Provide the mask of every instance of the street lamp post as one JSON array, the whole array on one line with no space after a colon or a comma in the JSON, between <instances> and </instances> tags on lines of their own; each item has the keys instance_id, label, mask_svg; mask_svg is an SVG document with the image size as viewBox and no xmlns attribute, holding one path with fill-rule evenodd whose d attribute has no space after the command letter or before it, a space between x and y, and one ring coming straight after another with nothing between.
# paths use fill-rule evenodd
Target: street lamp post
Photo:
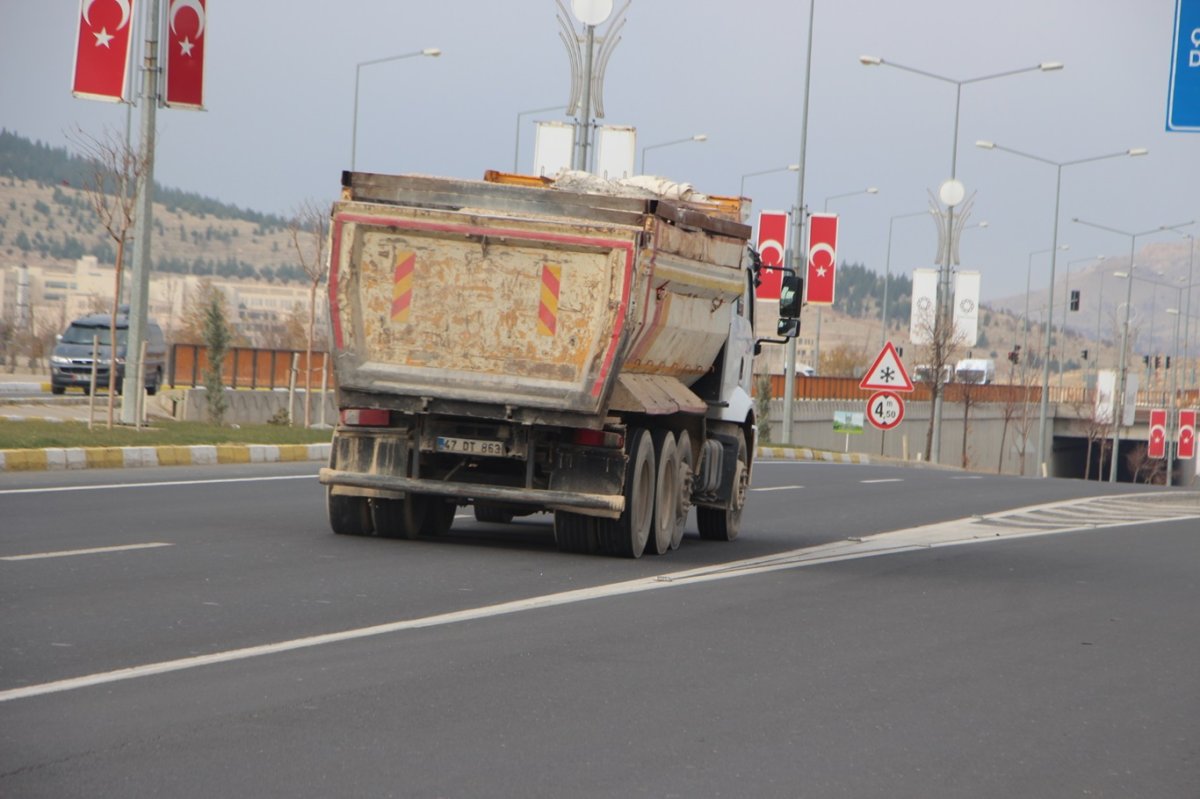
<instances>
[{"instance_id":1,"label":"street lamp post","mask_svg":"<svg viewBox=\"0 0 1200 799\"><path fill-rule=\"evenodd\" d=\"M1064 386L1064 364L1066 357L1066 335L1067 317L1070 301L1070 275L1072 265L1092 260L1103 261L1104 256L1088 257L1068 261L1065 279L1065 290L1067 298L1063 305L1062 321L1060 325L1059 336L1060 340L1059 351L1059 390L1062 391Z\"/></svg>"},{"instance_id":2,"label":"street lamp post","mask_svg":"<svg viewBox=\"0 0 1200 799\"><path fill-rule=\"evenodd\" d=\"M426 48L421 50L388 57L360 62L356 65L354 100L352 128L351 172L355 170L356 164L356 152L360 78L361 69L365 66L405 59L419 56L438 57L443 53L439 48Z\"/></svg>"},{"instance_id":3,"label":"street lamp post","mask_svg":"<svg viewBox=\"0 0 1200 799\"><path fill-rule=\"evenodd\" d=\"M881 330L880 345L881 349L885 346L889 319L889 310L888 306L889 300L890 267L893 227L895 220L900 219L931 215L929 210L914 212L892 216L889 221L889 232L885 263L885 278L884 282L881 321Z\"/></svg>"},{"instance_id":4,"label":"street lamp post","mask_svg":"<svg viewBox=\"0 0 1200 799\"><path fill-rule=\"evenodd\" d=\"M801 115L801 130L798 166L796 211L792 221L793 236L790 251L790 266L798 272L806 268L808 258L801 259L805 206L805 175L814 25L816 0L810 0L804 79L804 91ZM782 439L784 444L791 444L793 437L794 404L796 371L796 337L789 337L785 349L785 376Z\"/></svg>"},{"instance_id":5,"label":"street lamp post","mask_svg":"<svg viewBox=\"0 0 1200 799\"><path fill-rule=\"evenodd\" d=\"M1176 362L1176 368L1171 370L1171 376L1169 394L1170 399L1167 410L1166 439L1165 445L1166 453L1166 486L1173 486L1174 454L1174 448L1177 434L1174 430L1177 420L1178 408L1176 375L1179 368L1179 338L1182 292L1180 288L1175 308L1166 309L1166 313L1175 316L1172 352Z\"/></svg>"},{"instance_id":6,"label":"street lamp post","mask_svg":"<svg viewBox=\"0 0 1200 799\"><path fill-rule=\"evenodd\" d=\"M811 365L816 368L820 374L820 344L822 321L822 314L823 306L817 306L816 330L814 346L814 363ZM829 209L829 204L831 200L867 194L873 195L878 194L879 190L877 187L869 187L865 189L837 194L826 197L823 208L826 213Z\"/></svg>"},{"instance_id":7,"label":"street lamp post","mask_svg":"<svg viewBox=\"0 0 1200 799\"><path fill-rule=\"evenodd\" d=\"M1165 225L1134 233L1074 218L1073 222L1129 237L1131 241L1124 320L1123 324L1119 356L1117 393L1114 399L1114 411L1109 483L1115 483L1119 456L1120 430L1124 414L1124 404L1127 380L1127 354L1135 251L1137 238L1143 236L1168 230L1173 230L1193 224L1194 220L1173 225Z\"/></svg>"},{"instance_id":8,"label":"street lamp post","mask_svg":"<svg viewBox=\"0 0 1200 799\"><path fill-rule=\"evenodd\" d=\"M519 145L521 134L521 121L522 117L530 114L559 110L563 110L566 106L556 105L522 111L518 112L516 118L516 130L514 150L513 173L519 172Z\"/></svg>"},{"instance_id":9,"label":"street lamp post","mask_svg":"<svg viewBox=\"0 0 1200 799\"><path fill-rule=\"evenodd\" d=\"M642 148L641 159L641 165L640 172L645 175L645 157L648 150L690 142L705 142L708 138L707 134L701 133L688 137L646 146Z\"/></svg>"},{"instance_id":10,"label":"street lamp post","mask_svg":"<svg viewBox=\"0 0 1200 799\"><path fill-rule=\"evenodd\" d=\"M1031 291L1031 271L1033 256L1052 252L1056 248L1047 248L1030 252L1027 263L1027 274L1025 298L1025 305L1023 317L1023 331L1022 350L1025 354L1022 364L1022 383L1025 383L1025 366L1029 357L1028 340L1030 327L1029 322L1029 306ZM1069 244L1058 245L1057 249L1065 251L1071 249ZM1048 351L1044 358L1049 359Z\"/></svg>"},{"instance_id":11,"label":"street lamp post","mask_svg":"<svg viewBox=\"0 0 1200 799\"><path fill-rule=\"evenodd\" d=\"M1044 62L1033 66L961 80L887 61L877 56L864 55L859 58L861 64L868 66L887 66L954 85L956 89L956 94L950 177L951 184L958 186L956 171L962 86L1034 71L1055 71L1064 68L1061 62ZM943 330L948 321L950 278L954 248L954 203L947 203L947 220L945 240L945 255L939 266L939 276L933 334L934 346L940 349ZM943 379L940 368L932 384L933 390L933 411L931 422L929 459L935 462L940 460L940 438L943 403Z\"/></svg>"},{"instance_id":12,"label":"street lamp post","mask_svg":"<svg viewBox=\"0 0 1200 799\"><path fill-rule=\"evenodd\" d=\"M739 190L739 197L745 196L745 182L747 178L769 174L784 172L797 172L801 169L799 164L789 164L788 166L747 173L742 175Z\"/></svg>"},{"instance_id":13,"label":"street lamp post","mask_svg":"<svg viewBox=\"0 0 1200 799\"><path fill-rule=\"evenodd\" d=\"M1187 369L1190 362L1190 323L1192 310L1191 305L1192 290L1194 286L1193 280L1195 245L1195 235L1179 233L1189 239L1189 266L1187 282L1189 285L1186 306L1184 310L1184 329L1183 338L1184 342L1183 357L1183 368L1185 372L1185 387L1190 384L1187 380ZM1195 370L1193 366L1191 383L1195 383Z\"/></svg>"},{"instance_id":14,"label":"street lamp post","mask_svg":"<svg viewBox=\"0 0 1200 799\"><path fill-rule=\"evenodd\" d=\"M1048 428L1049 382L1049 357L1051 350L1051 323L1052 317L1061 193L1061 175L1064 167L1119 157L1132 157L1144 155L1148 152L1145 148L1133 148L1118 152L1061 162L1054 161L1046 158L1000 145L990 141L977 141L976 145L982 149L999 150L1056 167L1056 184L1051 257L1051 267L1049 279L1047 304L1049 309L1045 341L1045 349L1046 357L1043 364L1040 402L1039 407L1039 429L1036 452L1037 464L1040 469L1045 469L1045 447Z\"/></svg>"}]
</instances>

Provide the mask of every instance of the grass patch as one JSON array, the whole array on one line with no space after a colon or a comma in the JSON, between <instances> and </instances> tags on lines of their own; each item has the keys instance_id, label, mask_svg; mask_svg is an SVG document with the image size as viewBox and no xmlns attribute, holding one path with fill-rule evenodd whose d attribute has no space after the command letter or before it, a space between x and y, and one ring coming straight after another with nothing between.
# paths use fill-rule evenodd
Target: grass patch
<instances>
[{"instance_id":1,"label":"grass patch","mask_svg":"<svg viewBox=\"0 0 1200 799\"><path fill-rule=\"evenodd\" d=\"M116 426L110 431L102 424L96 424L91 432L84 423L70 421L58 423L35 420L12 421L0 420L0 449L23 449L125 446L246 444L300 444L325 443L331 441L331 431L272 425L216 426L200 422L156 421L153 426L136 429Z\"/></svg>"}]
</instances>

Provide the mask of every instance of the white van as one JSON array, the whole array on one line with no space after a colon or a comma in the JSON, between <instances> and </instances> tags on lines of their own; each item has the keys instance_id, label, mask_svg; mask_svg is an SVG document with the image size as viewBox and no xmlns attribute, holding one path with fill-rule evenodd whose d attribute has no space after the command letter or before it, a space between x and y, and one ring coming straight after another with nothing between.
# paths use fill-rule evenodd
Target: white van
<instances>
[{"instance_id":1,"label":"white van","mask_svg":"<svg viewBox=\"0 0 1200 799\"><path fill-rule=\"evenodd\" d=\"M956 382L972 384L992 384L995 379L995 365L992 359L964 359L957 362L955 370L955 378Z\"/></svg>"}]
</instances>

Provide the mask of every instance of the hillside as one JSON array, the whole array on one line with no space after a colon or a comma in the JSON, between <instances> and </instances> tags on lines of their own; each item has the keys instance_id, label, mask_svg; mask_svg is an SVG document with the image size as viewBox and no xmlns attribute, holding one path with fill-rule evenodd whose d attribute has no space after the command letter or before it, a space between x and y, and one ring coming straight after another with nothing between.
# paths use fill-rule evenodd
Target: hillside
<instances>
[{"instance_id":1,"label":"hillside","mask_svg":"<svg viewBox=\"0 0 1200 799\"><path fill-rule=\"evenodd\" d=\"M19 264L38 265L75 260L86 254L95 255L103 263L112 264L115 259L115 243L101 225L89 202L88 193L82 189L95 167L62 149L34 143L8 131L0 130L0 264L6 266ZM154 271L302 283L306 278L296 259L284 219L242 209L191 193L158 186L155 193L154 227L151 251Z\"/></svg>"}]
</instances>

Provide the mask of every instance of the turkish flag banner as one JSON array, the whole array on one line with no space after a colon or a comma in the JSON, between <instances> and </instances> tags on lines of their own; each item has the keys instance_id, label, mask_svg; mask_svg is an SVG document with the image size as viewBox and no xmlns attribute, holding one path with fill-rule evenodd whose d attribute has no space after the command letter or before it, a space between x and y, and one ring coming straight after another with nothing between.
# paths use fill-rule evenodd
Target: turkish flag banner
<instances>
[{"instance_id":1,"label":"turkish flag banner","mask_svg":"<svg viewBox=\"0 0 1200 799\"><path fill-rule=\"evenodd\" d=\"M835 285L836 253L838 229L838 218L836 214L813 213L809 221L809 231L807 265L806 296L807 303L813 305L832 305L834 301Z\"/></svg>"},{"instance_id":2,"label":"turkish flag banner","mask_svg":"<svg viewBox=\"0 0 1200 799\"><path fill-rule=\"evenodd\" d=\"M1178 459L1191 459L1195 457L1195 442L1196 410L1180 410L1178 416L1179 425L1177 455Z\"/></svg>"},{"instance_id":3,"label":"turkish flag banner","mask_svg":"<svg viewBox=\"0 0 1200 799\"><path fill-rule=\"evenodd\" d=\"M169 0L166 24L166 55L164 104L168 107L198 109L203 108L203 84L205 36L207 26L206 9L206 0Z\"/></svg>"},{"instance_id":4,"label":"turkish flag banner","mask_svg":"<svg viewBox=\"0 0 1200 799\"><path fill-rule=\"evenodd\" d=\"M1166 429L1167 413L1165 409L1152 409L1150 415L1150 426L1148 450L1148 457L1158 459L1164 458L1166 453Z\"/></svg>"},{"instance_id":5,"label":"turkish flag banner","mask_svg":"<svg viewBox=\"0 0 1200 799\"><path fill-rule=\"evenodd\" d=\"M125 100L128 74L134 0L81 0L78 25L72 93L77 97L118 102Z\"/></svg>"},{"instance_id":6,"label":"turkish flag banner","mask_svg":"<svg viewBox=\"0 0 1200 799\"><path fill-rule=\"evenodd\" d=\"M783 267L786 252L789 216L787 212L777 211L762 211L759 217L757 247L763 267ZM783 272L776 269L764 269L760 274L760 283L756 295L758 299L779 300Z\"/></svg>"}]
</instances>

